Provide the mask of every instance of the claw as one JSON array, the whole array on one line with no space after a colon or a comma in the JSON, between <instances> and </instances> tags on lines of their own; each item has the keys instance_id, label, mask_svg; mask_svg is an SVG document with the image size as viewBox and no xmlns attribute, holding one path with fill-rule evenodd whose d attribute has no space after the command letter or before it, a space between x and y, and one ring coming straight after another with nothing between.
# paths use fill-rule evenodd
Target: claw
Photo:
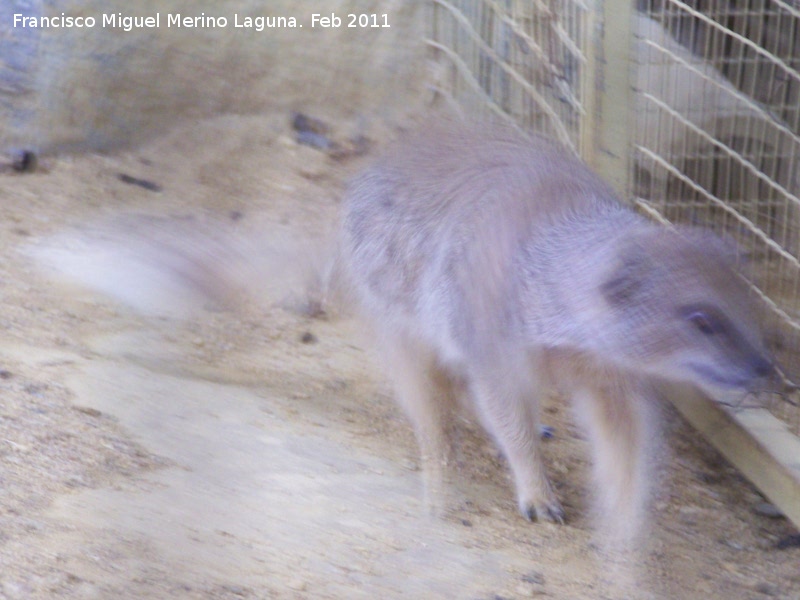
<instances>
[{"instance_id":1,"label":"claw","mask_svg":"<svg viewBox=\"0 0 800 600\"><path fill-rule=\"evenodd\" d=\"M563 509L557 501L548 504L544 504L537 507L535 504L527 504L522 505L521 510L522 516L527 520L533 522L550 522L558 524L565 524L565 514Z\"/></svg>"}]
</instances>

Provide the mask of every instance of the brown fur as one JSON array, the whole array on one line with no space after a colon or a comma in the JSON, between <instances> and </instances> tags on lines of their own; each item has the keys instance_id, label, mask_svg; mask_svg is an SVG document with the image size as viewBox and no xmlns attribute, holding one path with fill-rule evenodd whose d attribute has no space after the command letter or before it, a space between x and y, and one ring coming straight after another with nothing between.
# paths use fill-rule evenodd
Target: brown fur
<instances>
[{"instance_id":1,"label":"brown fur","mask_svg":"<svg viewBox=\"0 0 800 600\"><path fill-rule=\"evenodd\" d=\"M763 347L746 286L734 273L733 256L721 242L707 233L659 228L620 204L610 189L584 165L549 141L497 128L464 128L435 126L394 146L351 185L345 202L341 258L366 316L373 321L400 402L415 425L429 481L437 482L448 451L445 434L454 392L441 382L457 382L506 456L515 479L520 510L525 517L562 522L565 516L545 473L539 447L539 404L552 388L571 396L593 444L599 511L618 534L628 537L636 533L649 488L648 463L655 434L652 378L690 381L707 388L745 388L773 372L772 363Z\"/></svg>"}]
</instances>

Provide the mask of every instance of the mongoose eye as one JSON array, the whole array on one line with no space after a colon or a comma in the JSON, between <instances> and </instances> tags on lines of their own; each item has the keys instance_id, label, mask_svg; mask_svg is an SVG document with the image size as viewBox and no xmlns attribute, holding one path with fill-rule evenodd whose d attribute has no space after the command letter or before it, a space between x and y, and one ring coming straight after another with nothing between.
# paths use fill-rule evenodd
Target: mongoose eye
<instances>
[{"instance_id":1,"label":"mongoose eye","mask_svg":"<svg viewBox=\"0 0 800 600\"><path fill-rule=\"evenodd\" d=\"M720 328L713 320L710 316L705 313L700 311L696 311L688 315L687 320L694 325L696 329L705 335L712 335L718 333Z\"/></svg>"}]
</instances>

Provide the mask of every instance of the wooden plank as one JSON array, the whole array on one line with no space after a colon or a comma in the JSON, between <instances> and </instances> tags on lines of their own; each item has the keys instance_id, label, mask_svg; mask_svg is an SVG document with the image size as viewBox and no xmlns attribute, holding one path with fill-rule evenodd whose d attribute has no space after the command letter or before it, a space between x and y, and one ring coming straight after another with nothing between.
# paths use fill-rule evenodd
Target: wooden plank
<instances>
[{"instance_id":1,"label":"wooden plank","mask_svg":"<svg viewBox=\"0 0 800 600\"><path fill-rule=\"evenodd\" d=\"M631 119L633 104L633 63L631 59L633 4L630 0L607 0L602 4L603 12L599 23L592 21L598 17L590 10L587 34L592 36L591 48L586 51L589 61L587 72L589 79L586 83L587 103L586 119L583 129L582 143L584 147L581 153L585 161L615 189L621 198L628 199L629 177L631 165Z\"/></svg>"},{"instance_id":2,"label":"wooden plank","mask_svg":"<svg viewBox=\"0 0 800 600\"><path fill-rule=\"evenodd\" d=\"M776 506L796 525L800 528L800 439L790 432L786 425L763 408L730 409L719 404L693 386L675 384L666 391L667 397L685 418Z\"/></svg>"}]
</instances>

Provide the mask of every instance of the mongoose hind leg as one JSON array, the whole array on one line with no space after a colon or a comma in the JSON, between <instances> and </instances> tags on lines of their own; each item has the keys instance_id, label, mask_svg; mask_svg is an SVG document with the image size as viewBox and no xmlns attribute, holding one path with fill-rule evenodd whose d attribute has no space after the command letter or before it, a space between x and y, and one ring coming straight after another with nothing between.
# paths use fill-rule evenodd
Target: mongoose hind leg
<instances>
[{"instance_id":1,"label":"mongoose hind leg","mask_svg":"<svg viewBox=\"0 0 800 600\"><path fill-rule=\"evenodd\" d=\"M384 356L386 370L393 384L397 399L413 424L420 451L424 478L426 506L432 513L440 513L447 503L444 483L447 469L452 457L452 429L457 398L456 383L437 363L433 352L401 333L385 333L382 338L381 348Z\"/></svg>"}]
</instances>

